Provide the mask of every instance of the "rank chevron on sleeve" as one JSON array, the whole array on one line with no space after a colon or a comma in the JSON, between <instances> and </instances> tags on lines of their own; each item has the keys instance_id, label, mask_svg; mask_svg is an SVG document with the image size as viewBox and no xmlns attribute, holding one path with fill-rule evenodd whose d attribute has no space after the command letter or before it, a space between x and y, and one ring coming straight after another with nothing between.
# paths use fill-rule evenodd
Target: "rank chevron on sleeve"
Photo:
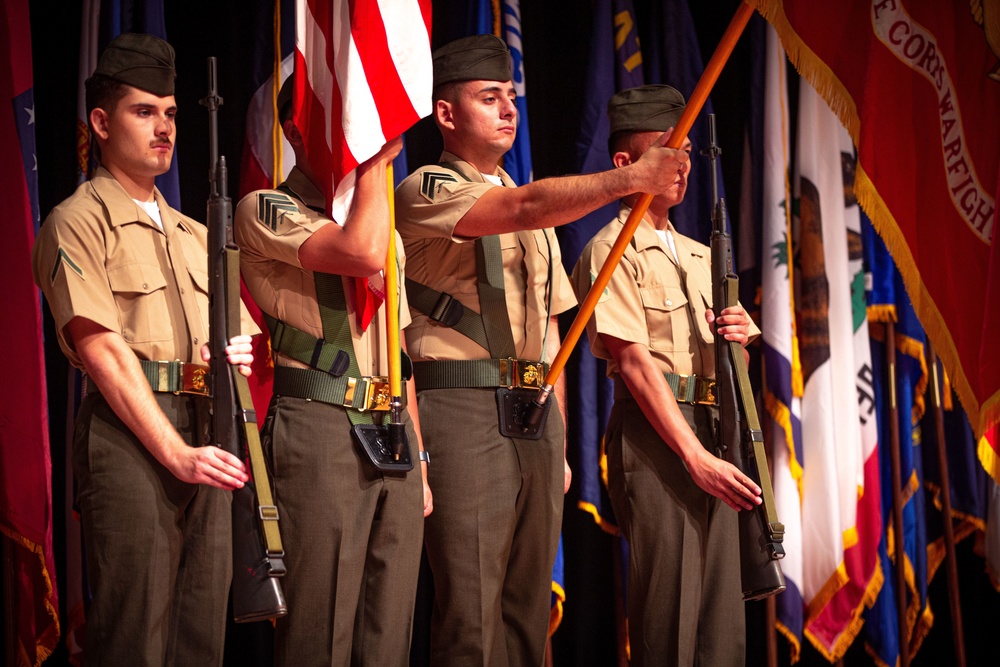
<instances>
[{"instance_id":1,"label":"rank chevron on sleeve","mask_svg":"<svg viewBox=\"0 0 1000 667\"><path fill-rule=\"evenodd\" d=\"M276 232L280 216L286 213L290 213L298 212L298 208L290 197L286 195L278 193L262 193L258 195L258 220L272 231Z\"/></svg>"},{"instance_id":2,"label":"rank chevron on sleeve","mask_svg":"<svg viewBox=\"0 0 1000 667\"><path fill-rule=\"evenodd\" d=\"M458 182L454 175L446 172L426 171L422 173L421 180L420 192L428 201L433 202L440 184L447 182Z\"/></svg>"},{"instance_id":3,"label":"rank chevron on sleeve","mask_svg":"<svg viewBox=\"0 0 1000 667\"><path fill-rule=\"evenodd\" d=\"M71 259L66 251L61 246L58 250L54 266L50 276L50 280L53 284L54 282L60 266L64 264L71 268L80 278L84 278L83 270Z\"/></svg>"}]
</instances>

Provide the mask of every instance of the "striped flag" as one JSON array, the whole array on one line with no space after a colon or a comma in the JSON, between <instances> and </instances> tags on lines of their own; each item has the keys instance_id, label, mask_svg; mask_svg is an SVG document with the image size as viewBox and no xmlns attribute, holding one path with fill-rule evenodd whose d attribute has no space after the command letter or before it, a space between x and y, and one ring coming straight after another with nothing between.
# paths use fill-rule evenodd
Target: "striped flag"
<instances>
[{"instance_id":1,"label":"striped flag","mask_svg":"<svg viewBox=\"0 0 1000 667\"><path fill-rule=\"evenodd\" d=\"M781 564L788 588L777 598L777 627L789 642L792 661L797 661L802 640L804 603L802 598L803 566L801 519L803 461L801 422L802 370L799 358L792 287L795 268L792 261L791 196L788 171L790 144L786 65L786 58L773 29L768 25L767 33L765 84L763 197L761 325L764 363L764 404L769 423L766 431L773 458L773 488L777 512L785 526L784 546L786 555Z\"/></svg>"},{"instance_id":2,"label":"striped flag","mask_svg":"<svg viewBox=\"0 0 1000 667\"><path fill-rule=\"evenodd\" d=\"M419 119L431 113L432 72L430 46L431 0L297 0L293 100L295 126L304 129L305 151L320 180L334 220L343 225L351 208L357 165L376 154L386 142L402 134Z\"/></svg>"},{"instance_id":3,"label":"striped flag","mask_svg":"<svg viewBox=\"0 0 1000 667\"><path fill-rule=\"evenodd\" d=\"M251 75L254 91L247 108L244 142L239 174L238 198L255 190L273 188L285 179L294 164L293 150L285 139L276 115L276 101L281 85L292 73L295 29L294 2L277 0L255 0L245 11L252 12L258 31L253 40ZM273 368L268 330L262 314L241 280L241 299L262 332L253 339L253 374L247 379L257 414L266 414L272 396Z\"/></svg>"},{"instance_id":4,"label":"striped flag","mask_svg":"<svg viewBox=\"0 0 1000 667\"><path fill-rule=\"evenodd\" d=\"M35 106L33 96L32 51L28 4L27 0L3 0L0 10L0 135L6 158L0 162L0 182L5 205L4 242L0 247L3 286L0 311L17 316L6 316L6 333L15 344L16 353L5 356L5 372L10 380L0 385L0 537L9 562L4 564L10 588L5 590L11 616L4 623L14 632L10 639L17 666L41 664L54 650L60 635L56 573L53 550L51 468L40 294L31 277L31 250L39 224L37 164L35 152Z\"/></svg>"},{"instance_id":5,"label":"striped flag","mask_svg":"<svg viewBox=\"0 0 1000 667\"><path fill-rule=\"evenodd\" d=\"M253 41L251 74L254 90L247 109L245 136L239 175L239 199L255 190L272 188L284 180L294 163L293 151L283 135L276 114L276 100L281 85L292 72L295 28L294 3L289 1L256 0L245 10L253 13L258 32Z\"/></svg>"},{"instance_id":6,"label":"striped flag","mask_svg":"<svg viewBox=\"0 0 1000 667\"><path fill-rule=\"evenodd\" d=\"M849 264L845 204L843 127L815 90L804 81L800 85L796 181L801 225L799 279L801 291L796 297L801 326L799 338L803 376L802 421L803 461L802 537L803 563L802 591L807 610L803 632L820 653L833 662L843 656L861 623L854 596L841 591L848 586L866 591L870 580L852 581L852 576L869 576L853 567L845 553L858 543L858 503L865 493L865 450L859 413L854 312L851 291L853 278ZM853 600L844 604L843 594Z\"/></svg>"}]
</instances>

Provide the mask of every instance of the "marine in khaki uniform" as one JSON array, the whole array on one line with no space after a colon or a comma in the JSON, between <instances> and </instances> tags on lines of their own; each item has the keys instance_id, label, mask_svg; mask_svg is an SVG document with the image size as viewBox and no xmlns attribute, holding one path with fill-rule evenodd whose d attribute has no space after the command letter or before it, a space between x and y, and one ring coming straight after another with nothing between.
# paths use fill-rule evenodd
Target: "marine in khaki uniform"
<instances>
[{"instance_id":1,"label":"marine in khaki uniform","mask_svg":"<svg viewBox=\"0 0 1000 667\"><path fill-rule=\"evenodd\" d=\"M362 277L380 290L390 233L385 170L402 145L396 139L359 167L352 211L342 227L327 216L324 195L304 153L303 139L292 121L291 76L280 90L278 103L284 133L296 154L296 166L278 189L253 192L240 200L235 214L235 238L241 249L241 271L251 295L270 320L275 367L274 395L263 432L285 544L287 573L282 583L290 612L276 623L276 664L293 666L322 665L407 665L423 533L423 516L433 509L426 481L427 461L409 472L379 472L352 440L350 428L361 413L345 406L347 379L388 375L387 334L384 303L367 323L359 313L359 298L369 298ZM349 336L341 341L330 335L331 321L321 315L321 307L333 315L334 325L349 325ZM421 441L409 418L405 420L414 459ZM400 326L410 322L405 295L401 295ZM412 383L409 383L410 413L417 415ZM338 292L339 309L331 308L330 291ZM405 262L397 236L400 270Z\"/></svg>"},{"instance_id":2,"label":"marine in khaki uniform","mask_svg":"<svg viewBox=\"0 0 1000 667\"><path fill-rule=\"evenodd\" d=\"M594 209L629 193L664 187L687 159L686 153L658 147L630 168L597 174L540 180L517 188L498 164L514 141L517 123L509 53L501 39L481 34L450 43L434 51L435 119L445 143L440 163L420 168L397 188L397 220L408 258L407 288L413 320L405 332L414 367L425 446L433 459L428 472L437 507L425 525L425 546L434 581L435 598L431 627L431 665L542 665L551 597L551 571L558 545L564 493L571 479L565 460L563 421L557 410L552 410L538 440L503 436L499 429L498 410L506 390L534 392L559 344L556 316L574 305L552 226L568 223Z\"/></svg>"},{"instance_id":3,"label":"marine in khaki uniform","mask_svg":"<svg viewBox=\"0 0 1000 667\"><path fill-rule=\"evenodd\" d=\"M587 326L593 355L607 361L608 375L615 381L615 401L605 436L610 500L630 547L628 570L628 623L632 665L744 665L744 623L736 511L760 504L760 489L732 465L714 456L714 421L719 416L709 386L715 372L713 325L728 339L745 345L760 333L741 306L725 309L716 323L712 313L710 248L675 232L668 218L669 208L683 201L688 170L683 168L669 186L652 192L654 199L615 270ZM621 91L609 101L612 162L621 169L634 162L680 118L685 99L672 87L655 85ZM581 301L607 259L637 197L624 197L618 218L601 230L584 249L571 278Z\"/></svg>"},{"instance_id":4,"label":"marine in khaki uniform","mask_svg":"<svg viewBox=\"0 0 1000 667\"><path fill-rule=\"evenodd\" d=\"M221 664L231 566L230 493L248 479L241 460L207 443L209 401L203 379L208 351L207 239L205 226L170 208L154 185L154 178L169 169L175 140L174 51L166 42L147 35L123 34L108 44L86 86L89 121L98 145L101 168L45 219L34 248L33 273L51 308L60 345L72 364L86 372L88 391L76 419L73 461L92 595L88 611L84 664L101 665ZM232 338L228 358L249 375L250 336ZM259 332L247 316L242 331Z\"/></svg>"}]
</instances>

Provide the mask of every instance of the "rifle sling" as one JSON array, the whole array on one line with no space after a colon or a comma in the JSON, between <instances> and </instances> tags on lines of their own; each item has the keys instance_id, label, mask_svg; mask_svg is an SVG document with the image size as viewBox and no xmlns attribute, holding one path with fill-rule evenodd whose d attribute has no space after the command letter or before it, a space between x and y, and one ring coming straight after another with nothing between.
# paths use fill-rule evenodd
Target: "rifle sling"
<instances>
[{"instance_id":1,"label":"rifle sling","mask_svg":"<svg viewBox=\"0 0 1000 667\"><path fill-rule=\"evenodd\" d=\"M778 521L769 471L764 446L763 437L742 346L738 341L728 341L730 358L736 375L741 410L752 442L752 450L755 460L766 518L773 541L779 542L783 540L783 525ZM726 281L726 295L727 307L738 306L738 282L734 277L728 277Z\"/></svg>"},{"instance_id":2,"label":"rifle sling","mask_svg":"<svg viewBox=\"0 0 1000 667\"><path fill-rule=\"evenodd\" d=\"M284 573L279 559L284 554L278 522L278 511L272 496L270 482L260 441L257 418L247 380L234 365L229 367L236 392L237 406L237 415L242 423L245 436L252 477L257 495L258 513L268 555L277 559L272 562L272 572L276 575ZM240 322L239 299L239 250L235 248L227 248L225 252L228 331L238 331Z\"/></svg>"}]
</instances>

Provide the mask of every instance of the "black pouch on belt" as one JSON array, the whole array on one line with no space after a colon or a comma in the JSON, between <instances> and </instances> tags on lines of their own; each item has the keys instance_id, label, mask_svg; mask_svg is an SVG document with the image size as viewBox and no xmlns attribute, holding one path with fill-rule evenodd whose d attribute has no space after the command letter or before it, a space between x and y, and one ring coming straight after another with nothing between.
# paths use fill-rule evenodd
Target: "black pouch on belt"
<instances>
[{"instance_id":1,"label":"black pouch on belt","mask_svg":"<svg viewBox=\"0 0 1000 667\"><path fill-rule=\"evenodd\" d=\"M504 437L533 440L539 440L542 436L551 405L551 401L545 402L542 415L537 424L533 427L524 423L527 412L531 408L538 393L538 389L518 388L500 388L496 390L499 431Z\"/></svg>"},{"instance_id":2,"label":"black pouch on belt","mask_svg":"<svg viewBox=\"0 0 1000 667\"><path fill-rule=\"evenodd\" d=\"M390 423L385 425L367 424L356 424L352 426L351 431L352 437L376 469L383 472L408 472L414 467L404 423Z\"/></svg>"}]
</instances>

